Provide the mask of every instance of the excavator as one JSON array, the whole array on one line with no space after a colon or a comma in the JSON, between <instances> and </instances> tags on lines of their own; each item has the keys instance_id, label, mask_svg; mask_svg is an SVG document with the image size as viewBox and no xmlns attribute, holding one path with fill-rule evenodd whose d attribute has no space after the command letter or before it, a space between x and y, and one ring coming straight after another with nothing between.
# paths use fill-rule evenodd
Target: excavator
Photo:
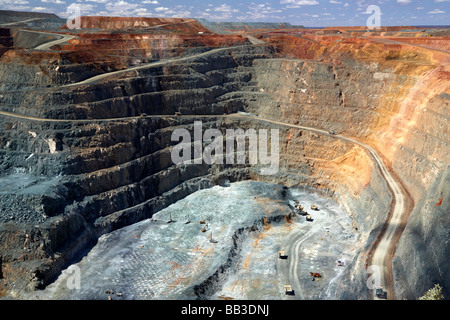
<instances>
[{"instance_id":1,"label":"excavator","mask_svg":"<svg viewBox=\"0 0 450 320\"><path fill-rule=\"evenodd\" d=\"M315 277L313 278L318 278L322 277L320 273L310 272L310 276Z\"/></svg>"},{"instance_id":2,"label":"excavator","mask_svg":"<svg viewBox=\"0 0 450 320\"><path fill-rule=\"evenodd\" d=\"M285 251L281 250L280 252L279 250L279 258L282 259L287 259L288 257L288 256Z\"/></svg>"},{"instance_id":3,"label":"excavator","mask_svg":"<svg viewBox=\"0 0 450 320\"><path fill-rule=\"evenodd\" d=\"M300 201L294 201L294 206L296 213L301 214L302 211L303 213L304 207L298 202Z\"/></svg>"}]
</instances>

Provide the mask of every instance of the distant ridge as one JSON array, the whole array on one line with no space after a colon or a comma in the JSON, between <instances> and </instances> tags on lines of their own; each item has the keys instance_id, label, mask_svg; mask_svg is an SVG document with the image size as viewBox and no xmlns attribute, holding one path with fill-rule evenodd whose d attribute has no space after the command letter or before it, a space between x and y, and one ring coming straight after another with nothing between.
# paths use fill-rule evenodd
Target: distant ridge
<instances>
[{"instance_id":1,"label":"distant ridge","mask_svg":"<svg viewBox=\"0 0 450 320\"><path fill-rule=\"evenodd\" d=\"M418 25L416 26L412 26L420 29L428 28L426 29L445 29L450 28L450 25Z\"/></svg>"},{"instance_id":2,"label":"distant ridge","mask_svg":"<svg viewBox=\"0 0 450 320\"><path fill-rule=\"evenodd\" d=\"M207 20L203 18L197 18L196 20L200 22L204 26L210 30L217 33L229 31L241 30L268 29L303 29L306 28L302 25L293 25L289 23L277 22L212 22Z\"/></svg>"},{"instance_id":3,"label":"distant ridge","mask_svg":"<svg viewBox=\"0 0 450 320\"><path fill-rule=\"evenodd\" d=\"M59 18L56 14L50 13L29 12L20 11L0 10L0 19L2 19L6 17L11 18L42 18L55 19L59 19ZM13 19L16 20L18 19Z\"/></svg>"}]
</instances>

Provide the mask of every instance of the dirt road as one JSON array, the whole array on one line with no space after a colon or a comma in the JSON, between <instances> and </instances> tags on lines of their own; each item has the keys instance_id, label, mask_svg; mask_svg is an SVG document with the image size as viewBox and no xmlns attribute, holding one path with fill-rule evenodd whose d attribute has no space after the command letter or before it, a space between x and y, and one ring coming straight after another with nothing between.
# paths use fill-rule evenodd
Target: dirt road
<instances>
[{"instance_id":1,"label":"dirt road","mask_svg":"<svg viewBox=\"0 0 450 320\"><path fill-rule=\"evenodd\" d=\"M388 214L387 227L385 227L380 239L373 253L371 261L372 270L378 269L380 272L379 282L374 285L380 285L388 289L388 297L393 298L393 285L391 277L391 273L392 255L395 249L399 237L398 233L403 231L404 225L404 219L409 213L408 195L404 191L400 183L388 169L379 155L373 148L358 140L344 136L331 134L325 130L297 125L290 124L278 121L251 116L246 116L249 118L289 127L296 128L330 136L359 145L365 149L374 161L392 193L393 200L390 213ZM372 290L372 295L373 299L378 299L373 288L368 288Z\"/></svg>"},{"instance_id":2,"label":"dirt road","mask_svg":"<svg viewBox=\"0 0 450 320\"><path fill-rule=\"evenodd\" d=\"M23 29L19 29L20 31L40 34L54 36L52 37L58 38L42 44L34 48L36 50L47 50L51 48L53 46L59 44L64 43L74 38L77 38L77 36L64 34L54 33L39 31Z\"/></svg>"},{"instance_id":3,"label":"dirt road","mask_svg":"<svg viewBox=\"0 0 450 320\"><path fill-rule=\"evenodd\" d=\"M288 236L284 243L285 247L284 248L288 256L287 260L278 259L277 264L277 271L281 281L286 284L290 284L294 291L294 295L290 296L286 296L286 299L291 300L305 300L305 291L300 280L299 275L300 249L305 242L322 231L323 226L316 223L310 225L306 230L302 228ZM304 272L308 271L303 270Z\"/></svg>"},{"instance_id":4,"label":"dirt road","mask_svg":"<svg viewBox=\"0 0 450 320\"><path fill-rule=\"evenodd\" d=\"M33 21L42 20L46 18L31 18L29 19L18 21L7 23L0 24L0 26L10 26L12 25L24 23Z\"/></svg>"},{"instance_id":5,"label":"dirt road","mask_svg":"<svg viewBox=\"0 0 450 320\"><path fill-rule=\"evenodd\" d=\"M289 300L299 299L304 300L303 290L301 289L301 285L297 270L297 264L299 260L299 248L303 242L307 239L310 233L308 232L304 233L295 233L289 236L285 243L286 247L284 248L289 259L277 259L277 272L281 282L285 284L290 284L294 291L294 295L285 297Z\"/></svg>"},{"instance_id":6,"label":"dirt road","mask_svg":"<svg viewBox=\"0 0 450 320\"><path fill-rule=\"evenodd\" d=\"M396 40L380 38L371 37L371 38L366 37L366 39L369 39L375 42L387 44L396 44L400 45L409 46L420 48L422 49L434 51L445 54L450 56L450 52L445 50L435 48L424 45L417 44L405 42L403 42Z\"/></svg>"},{"instance_id":7,"label":"dirt road","mask_svg":"<svg viewBox=\"0 0 450 320\"><path fill-rule=\"evenodd\" d=\"M83 85L88 85L109 77L133 71L138 70L163 66L170 64L182 62L202 57L219 52L234 49L249 45L242 45L240 46L236 46L219 48L210 50L209 51L184 57L180 58L175 58L169 59L162 61L154 62L147 64L139 66L132 67L125 69L111 72L98 75L84 80L79 82L65 85L60 87L73 87Z\"/></svg>"}]
</instances>

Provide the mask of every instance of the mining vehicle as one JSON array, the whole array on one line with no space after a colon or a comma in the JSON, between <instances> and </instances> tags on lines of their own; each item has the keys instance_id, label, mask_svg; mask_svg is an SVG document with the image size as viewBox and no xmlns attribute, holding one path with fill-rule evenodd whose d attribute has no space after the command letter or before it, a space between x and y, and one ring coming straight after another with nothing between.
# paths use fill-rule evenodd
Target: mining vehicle
<instances>
[{"instance_id":1,"label":"mining vehicle","mask_svg":"<svg viewBox=\"0 0 450 320\"><path fill-rule=\"evenodd\" d=\"M294 291L291 286L292 285L284 285L285 290L285 294L288 295L294 295Z\"/></svg>"},{"instance_id":2,"label":"mining vehicle","mask_svg":"<svg viewBox=\"0 0 450 320\"><path fill-rule=\"evenodd\" d=\"M379 298L386 299L387 297L387 292L384 291L382 286L376 286L376 296Z\"/></svg>"},{"instance_id":3,"label":"mining vehicle","mask_svg":"<svg viewBox=\"0 0 450 320\"><path fill-rule=\"evenodd\" d=\"M304 207L299 204L296 208L301 212L304 210Z\"/></svg>"},{"instance_id":4,"label":"mining vehicle","mask_svg":"<svg viewBox=\"0 0 450 320\"><path fill-rule=\"evenodd\" d=\"M318 209L317 205L313 204L311 206L311 210L315 210L318 211Z\"/></svg>"},{"instance_id":5,"label":"mining vehicle","mask_svg":"<svg viewBox=\"0 0 450 320\"><path fill-rule=\"evenodd\" d=\"M279 251L279 258L282 259L287 259L288 256L285 251Z\"/></svg>"}]
</instances>

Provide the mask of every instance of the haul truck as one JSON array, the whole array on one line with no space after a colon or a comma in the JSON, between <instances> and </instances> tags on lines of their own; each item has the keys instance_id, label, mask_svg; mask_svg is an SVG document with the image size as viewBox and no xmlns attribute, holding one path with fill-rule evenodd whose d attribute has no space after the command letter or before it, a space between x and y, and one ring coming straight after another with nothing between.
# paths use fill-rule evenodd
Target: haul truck
<instances>
[{"instance_id":1,"label":"haul truck","mask_svg":"<svg viewBox=\"0 0 450 320\"><path fill-rule=\"evenodd\" d=\"M291 286L292 285L284 285L285 290L285 294L288 295L294 295L294 291Z\"/></svg>"}]
</instances>

